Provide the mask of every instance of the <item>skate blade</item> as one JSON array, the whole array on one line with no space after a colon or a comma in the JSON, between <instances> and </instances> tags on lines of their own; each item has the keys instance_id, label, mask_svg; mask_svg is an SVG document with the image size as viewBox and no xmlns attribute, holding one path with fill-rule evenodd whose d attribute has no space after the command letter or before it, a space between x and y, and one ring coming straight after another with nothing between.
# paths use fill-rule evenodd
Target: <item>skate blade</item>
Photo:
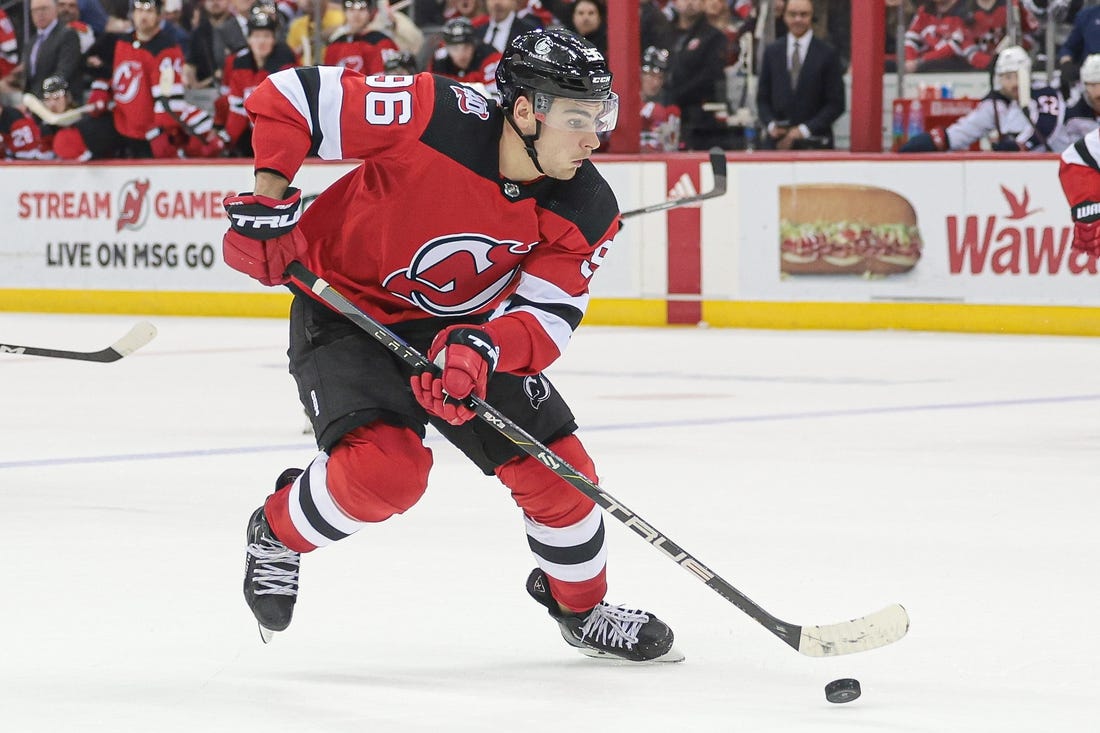
<instances>
[{"instance_id":1,"label":"skate blade","mask_svg":"<svg viewBox=\"0 0 1100 733\"><path fill-rule=\"evenodd\" d=\"M276 632L270 629L264 627L258 624L258 629L262 640L264 644L269 644L274 637Z\"/></svg>"},{"instance_id":2,"label":"skate blade","mask_svg":"<svg viewBox=\"0 0 1100 733\"><path fill-rule=\"evenodd\" d=\"M612 662L620 662L631 665L661 664L682 662L687 658L674 646L666 653L653 659L638 661L623 658L613 654L585 647L574 646L580 653L591 658Z\"/></svg>"}]
</instances>

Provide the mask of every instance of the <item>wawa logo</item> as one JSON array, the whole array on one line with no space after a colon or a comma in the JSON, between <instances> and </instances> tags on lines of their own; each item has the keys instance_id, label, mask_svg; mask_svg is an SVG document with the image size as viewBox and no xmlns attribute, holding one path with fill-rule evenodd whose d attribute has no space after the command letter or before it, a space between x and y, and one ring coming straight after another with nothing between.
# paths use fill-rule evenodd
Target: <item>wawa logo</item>
<instances>
[{"instance_id":1,"label":"wawa logo","mask_svg":"<svg viewBox=\"0 0 1100 733\"><path fill-rule=\"evenodd\" d=\"M1097 258L1071 250L1072 228L1069 224L1057 226L1045 225L1045 217L1031 218L1045 210L1032 206L1030 194L1026 186L1019 195L1002 184L1000 189L1008 208L1008 214L984 216L972 215L964 217L948 216L946 220L950 274L1035 275L1060 273L1097 275Z\"/></svg>"},{"instance_id":2,"label":"wawa logo","mask_svg":"<svg viewBox=\"0 0 1100 733\"><path fill-rule=\"evenodd\" d=\"M119 212L116 221L116 232L126 229L137 230L143 226L148 216L149 208L147 195L150 185L149 179L127 181L120 190L118 198L119 202Z\"/></svg>"}]
</instances>

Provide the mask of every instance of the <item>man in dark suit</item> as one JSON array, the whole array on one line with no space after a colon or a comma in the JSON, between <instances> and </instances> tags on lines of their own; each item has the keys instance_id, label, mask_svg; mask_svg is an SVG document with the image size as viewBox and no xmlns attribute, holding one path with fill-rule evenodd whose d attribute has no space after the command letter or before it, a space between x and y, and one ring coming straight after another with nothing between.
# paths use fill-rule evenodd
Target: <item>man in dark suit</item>
<instances>
[{"instance_id":1,"label":"man in dark suit","mask_svg":"<svg viewBox=\"0 0 1100 733\"><path fill-rule=\"evenodd\" d=\"M665 89L669 102L679 107L682 114L682 140L685 148L691 150L704 150L717 145L723 147L729 129L725 122L717 119L714 113L706 109L704 105L725 101L725 77L724 68L728 51L728 40L725 34L710 24L704 12L702 0L675 0L676 18L672 39L673 43Z\"/></svg>"},{"instance_id":2,"label":"man in dark suit","mask_svg":"<svg viewBox=\"0 0 1100 733\"><path fill-rule=\"evenodd\" d=\"M486 5L489 21L482 29L483 33L480 39L502 53L518 35L541 27L539 23L530 16L522 17L517 16L518 0L487 0Z\"/></svg>"},{"instance_id":3,"label":"man in dark suit","mask_svg":"<svg viewBox=\"0 0 1100 733\"><path fill-rule=\"evenodd\" d=\"M59 21L56 0L31 0L30 9L34 30L24 45L23 67L25 75L24 90L42 98L42 83L51 76L60 76L68 82L70 92L79 99L83 87L82 80L80 41L76 32L66 24Z\"/></svg>"},{"instance_id":4,"label":"man in dark suit","mask_svg":"<svg viewBox=\"0 0 1100 733\"><path fill-rule=\"evenodd\" d=\"M789 34L768 45L765 50L758 83L757 103L760 122L765 127L762 148L784 150L814 148L834 148L832 126L845 110L845 93L842 75L842 63L836 51L824 42L814 37L811 28L813 5L811 0L787 0L783 17Z\"/></svg>"}]
</instances>

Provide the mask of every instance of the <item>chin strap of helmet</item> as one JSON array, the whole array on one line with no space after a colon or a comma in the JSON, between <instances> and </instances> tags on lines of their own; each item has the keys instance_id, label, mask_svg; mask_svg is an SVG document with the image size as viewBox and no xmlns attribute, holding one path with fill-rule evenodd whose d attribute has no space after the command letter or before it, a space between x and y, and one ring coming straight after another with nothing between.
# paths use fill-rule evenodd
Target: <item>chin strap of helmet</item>
<instances>
[{"instance_id":1,"label":"chin strap of helmet","mask_svg":"<svg viewBox=\"0 0 1100 733\"><path fill-rule=\"evenodd\" d=\"M541 133L541 121L536 118L536 126L535 133L530 135L524 135L515 122L510 110L505 112L505 116L508 122L524 144L527 153L538 172L542 175L546 175L539 162L537 152L534 146L535 142L539 137Z\"/></svg>"}]
</instances>

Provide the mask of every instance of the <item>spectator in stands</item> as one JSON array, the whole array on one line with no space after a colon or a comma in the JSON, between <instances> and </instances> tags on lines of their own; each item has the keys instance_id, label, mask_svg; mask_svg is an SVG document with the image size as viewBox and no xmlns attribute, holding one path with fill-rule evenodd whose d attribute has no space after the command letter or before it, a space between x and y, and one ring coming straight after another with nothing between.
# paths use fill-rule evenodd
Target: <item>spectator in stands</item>
<instances>
[{"instance_id":1,"label":"spectator in stands","mask_svg":"<svg viewBox=\"0 0 1100 733\"><path fill-rule=\"evenodd\" d=\"M596 46L603 54L607 55L607 9L604 0L574 0L568 19L564 22L564 26L574 31Z\"/></svg>"},{"instance_id":2,"label":"spectator in stands","mask_svg":"<svg viewBox=\"0 0 1100 733\"><path fill-rule=\"evenodd\" d=\"M1100 4L1084 9L1077 13L1070 32L1058 51L1058 61L1063 84L1070 88L1079 81L1079 67L1087 56L1100 52Z\"/></svg>"},{"instance_id":3,"label":"spectator in stands","mask_svg":"<svg viewBox=\"0 0 1100 733\"><path fill-rule=\"evenodd\" d=\"M190 50L190 34L181 26L180 21L182 10L182 0L164 0L161 16L161 27L180 47L186 58Z\"/></svg>"},{"instance_id":4,"label":"spectator in stands","mask_svg":"<svg viewBox=\"0 0 1100 733\"><path fill-rule=\"evenodd\" d=\"M645 49L651 47L663 49L669 49L672 45L673 30L671 23L655 0L642 0L639 5L640 21L641 48Z\"/></svg>"},{"instance_id":5,"label":"spectator in stands","mask_svg":"<svg viewBox=\"0 0 1100 733\"><path fill-rule=\"evenodd\" d=\"M488 15L485 8L484 0L446 0L446 4L442 13L443 22L460 16L468 18L473 24L475 28L481 30L488 21Z\"/></svg>"},{"instance_id":6,"label":"spectator in stands","mask_svg":"<svg viewBox=\"0 0 1100 733\"><path fill-rule=\"evenodd\" d=\"M981 70L990 69L998 47L1006 36L1007 22L1007 0L973 0L967 19L967 33L963 48L965 57L973 68ZM1019 19L1018 34L1019 45L1027 51L1037 46L1035 35L1039 28L1038 19L1026 8L1020 6L1018 0L1012 0Z\"/></svg>"},{"instance_id":7,"label":"spectator in stands","mask_svg":"<svg viewBox=\"0 0 1100 733\"><path fill-rule=\"evenodd\" d=\"M669 52L665 49L648 46L643 53L640 84L642 100L641 115L642 119L640 152L670 152L678 150L680 146L680 111L677 106L663 104L664 92L664 79L669 63Z\"/></svg>"},{"instance_id":8,"label":"spectator in stands","mask_svg":"<svg viewBox=\"0 0 1100 733\"><path fill-rule=\"evenodd\" d=\"M384 70L384 60L383 55L386 51L395 52L399 50L394 40L383 32L369 29L377 12L374 0L343 0L344 13L346 18L346 24L343 28L346 32L333 36L325 51L324 58L324 65L341 65L367 75L381 74Z\"/></svg>"},{"instance_id":9,"label":"spectator in stands","mask_svg":"<svg viewBox=\"0 0 1100 733\"><path fill-rule=\"evenodd\" d=\"M56 0L31 0L30 6L32 23L35 29L24 46L23 68L25 73L24 90L41 98L43 81L52 75L65 78L73 95L79 95L83 87L80 40L74 30L59 20Z\"/></svg>"},{"instance_id":10,"label":"spectator in stands","mask_svg":"<svg viewBox=\"0 0 1100 733\"><path fill-rule=\"evenodd\" d=\"M846 104L840 57L832 47L814 36L811 26L813 7L811 0L786 0L784 22L788 29L788 35L769 44L764 51L758 83L757 102L760 123L765 129L761 148L783 150L834 147L832 124L843 114Z\"/></svg>"},{"instance_id":11,"label":"spectator in stands","mask_svg":"<svg viewBox=\"0 0 1100 733\"><path fill-rule=\"evenodd\" d=\"M966 0L927 0L918 10L910 24L905 37L905 72L966 71L972 68L966 57L966 48L968 31Z\"/></svg>"},{"instance_id":12,"label":"spectator in stands","mask_svg":"<svg viewBox=\"0 0 1100 733\"><path fill-rule=\"evenodd\" d=\"M262 12L251 12L247 24L248 32L247 47L226 60L223 72L223 93L227 99L228 112L224 125L224 135L220 136L229 153L252 157L251 138L251 126L244 105L253 90L270 75L278 71L294 67L296 63L295 55L286 43L277 40L278 30L278 14Z\"/></svg>"},{"instance_id":13,"label":"spectator in stands","mask_svg":"<svg viewBox=\"0 0 1100 733\"><path fill-rule=\"evenodd\" d=\"M76 32L80 43L80 51L82 55L88 51L94 42L95 36L92 27L82 20L78 0L57 0L58 15L59 21L67 25Z\"/></svg>"},{"instance_id":14,"label":"spectator in stands","mask_svg":"<svg viewBox=\"0 0 1100 733\"><path fill-rule=\"evenodd\" d=\"M489 18L483 30L482 40L502 53L516 36L540 27L536 21L530 17L522 18L517 16L517 0L487 0L486 6Z\"/></svg>"},{"instance_id":15,"label":"spectator in stands","mask_svg":"<svg viewBox=\"0 0 1100 733\"><path fill-rule=\"evenodd\" d=\"M314 65L322 62L328 39L346 22L341 2L327 1L321 23L321 48L315 48L315 30L313 16L313 3L325 0L298 0L298 5L301 15L291 22L285 41L295 53L301 65Z\"/></svg>"},{"instance_id":16,"label":"spectator in stands","mask_svg":"<svg viewBox=\"0 0 1100 733\"><path fill-rule=\"evenodd\" d=\"M728 126L703 105L725 101L725 77L724 68L727 56L727 38L709 23L703 11L702 0L675 0L676 20L666 88L668 101L682 111L682 134L684 146L690 150L706 149L723 143L728 134Z\"/></svg>"},{"instance_id":17,"label":"spectator in stands","mask_svg":"<svg viewBox=\"0 0 1100 733\"><path fill-rule=\"evenodd\" d=\"M1051 148L1057 152L1063 151L1100 125L1100 53L1088 56L1080 68L1080 80L1083 87L1081 95L1076 103L1067 108L1063 122L1051 137Z\"/></svg>"},{"instance_id":18,"label":"spectator in stands","mask_svg":"<svg viewBox=\"0 0 1100 733\"><path fill-rule=\"evenodd\" d=\"M463 17L459 17L446 22L442 32L444 47L435 54L429 70L433 73L465 83L475 85L486 96L496 96L496 69L503 56L494 48L481 40L469 20Z\"/></svg>"},{"instance_id":19,"label":"spectator in stands","mask_svg":"<svg viewBox=\"0 0 1100 733\"><path fill-rule=\"evenodd\" d=\"M727 51L726 66L730 66L736 63L740 55L740 46L739 41L742 25L741 19L735 16L728 0L704 0L703 6L705 14L709 23L720 31L727 37Z\"/></svg>"},{"instance_id":20,"label":"spectator in stands","mask_svg":"<svg viewBox=\"0 0 1100 733\"><path fill-rule=\"evenodd\" d=\"M192 35L192 46L184 67L185 83L190 88L219 88L222 84L222 75L226 59L246 47L246 39L236 18L230 11L229 0L203 0L201 20Z\"/></svg>"}]
</instances>

